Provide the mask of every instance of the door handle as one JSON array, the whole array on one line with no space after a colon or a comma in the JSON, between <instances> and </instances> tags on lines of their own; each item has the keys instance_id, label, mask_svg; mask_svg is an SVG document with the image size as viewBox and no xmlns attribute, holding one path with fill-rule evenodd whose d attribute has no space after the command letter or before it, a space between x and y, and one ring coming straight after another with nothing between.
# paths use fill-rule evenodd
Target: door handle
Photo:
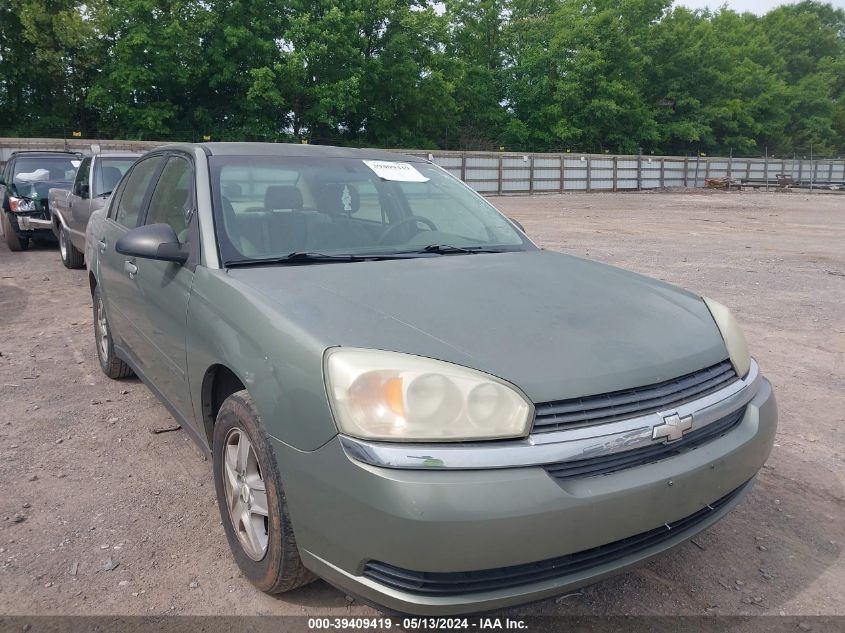
<instances>
[{"instance_id":1,"label":"door handle","mask_svg":"<svg viewBox=\"0 0 845 633\"><path fill-rule=\"evenodd\" d=\"M134 278L138 271L137 266L133 262L129 260L125 260L123 265L124 270L128 275L130 279Z\"/></svg>"},{"instance_id":2,"label":"door handle","mask_svg":"<svg viewBox=\"0 0 845 633\"><path fill-rule=\"evenodd\" d=\"M105 241L101 240L100 240L96 243L98 243L99 249L101 253L104 253L107 245Z\"/></svg>"}]
</instances>

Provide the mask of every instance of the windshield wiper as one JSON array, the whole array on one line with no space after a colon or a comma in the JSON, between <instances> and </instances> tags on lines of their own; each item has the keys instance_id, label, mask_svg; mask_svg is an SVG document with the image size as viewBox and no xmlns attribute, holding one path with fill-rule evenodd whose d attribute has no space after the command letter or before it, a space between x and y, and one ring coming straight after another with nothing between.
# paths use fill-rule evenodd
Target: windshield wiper
<instances>
[{"instance_id":1,"label":"windshield wiper","mask_svg":"<svg viewBox=\"0 0 845 633\"><path fill-rule=\"evenodd\" d=\"M411 252L426 253L432 253L445 255L452 254L466 254L489 253L499 253L507 251L500 248L492 248L480 246L461 247L445 244L430 244L417 251Z\"/></svg>"},{"instance_id":2,"label":"windshield wiper","mask_svg":"<svg viewBox=\"0 0 845 633\"><path fill-rule=\"evenodd\" d=\"M312 263L356 262L365 261L375 261L389 259L407 258L408 254L393 253L353 254L340 254L334 255L308 251L294 252L284 256L272 258L248 258L226 261L226 267L257 265Z\"/></svg>"},{"instance_id":3,"label":"windshield wiper","mask_svg":"<svg viewBox=\"0 0 845 633\"><path fill-rule=\"evenodd\" d=\"M459 247L441 244L432 244L418 250L381 253L343 254L335 255L309 251L297 251L281 257L265 258L247 258L231 260L225 263L226 267L276 265L373 261L396 259L408 259L421 256L430 255L470 254L483 253L496 253L507 252L506 250L483 247Z\"/></svg>"},{"instance_id":4,"label":"windshield wiper","mask_svg":"<svg viewBox=\"0 0 845 633\"><path fill-rule=\"evenodd\" d=\"M353 255L332 255L315 252L306 252L293 252L285 256L270 258L247 258L231 260L226 262L226 267L239 266L277 264L300 263L329 262L339 262L360 261L363 259Z\"/></svg>"}]
</instances>

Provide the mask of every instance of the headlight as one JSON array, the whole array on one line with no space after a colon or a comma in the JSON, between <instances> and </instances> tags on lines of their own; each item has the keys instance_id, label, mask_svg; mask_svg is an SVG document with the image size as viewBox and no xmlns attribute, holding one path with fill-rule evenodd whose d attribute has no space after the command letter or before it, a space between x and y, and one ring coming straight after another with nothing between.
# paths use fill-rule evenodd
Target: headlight
<instances>
[{"instance_id":1,"label":"headlight","mask_svg":"<svg viewBox=\"0 0 845 633\"><path fill-rule=\"evenodd\" d=\"M9 200L11 212L20 212L37 211L37 203L34 201L26 198L10 197Z\"/></svg>"},{"instance_id":2,"label":"headlight","mask_svg":"<svg viewBox=\"0 0 845 633\"><path fill-rule=\"evenodd\" d=\"M731 362L740 378L744 378L750 369L751 358L748 349L746 340L738 323L727 307L707 297L702 297L717 325L727 348Z\"/></svg>"},{"instance_id":3,"label":"headlight","mask_svg":"<svg viewBox=\"0 0 845 633\"><path fill-rule=\"evenodd\" d=\"M358 438L397 441L440 442L524 437L528 433L533 407L514 387L497 378L475 370L445 362L401 353L351 348L333 348L326 354L325 371L327 390L334 415L341 432Z\"/></svg>"}]
</instances>

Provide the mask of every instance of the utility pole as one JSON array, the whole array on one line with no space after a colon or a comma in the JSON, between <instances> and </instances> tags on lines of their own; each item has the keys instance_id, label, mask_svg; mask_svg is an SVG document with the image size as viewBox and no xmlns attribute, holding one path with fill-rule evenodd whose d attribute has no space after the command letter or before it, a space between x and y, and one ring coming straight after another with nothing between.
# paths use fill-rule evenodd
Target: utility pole
<instances>
[{"instance_id":1,"label":"utility pole","mask_svg":"<svg viewBox=\"0 0 845 633\"><path fill-rule=\"evenodd\" d=\"M729 153L729 159L727 171L727 191L731 191L732 168L732 146Z\"/></svg>"},{"instance_id":2,"label":"utility pole","mask_svg":"<svg viewBox=\"0 0 845 633\"><path fill-rule=\"evenodd\" d=\"M764 169L765 189L767 193L769 190L768 166L768 149L765 145L765 154Z\"/></svg>"},{"instance_id":3,"label":"utility pole","mask_svg":"<svg viewBox=\"0 0 845 633\"><path fill-rule=\"evenodd\" d=\"M809 189L812 194L813 189L815 170L813 156L813 144L811 141L810 146L810 167L811 171L810 176L810 187Z\"/></svg>"}]
</instances>

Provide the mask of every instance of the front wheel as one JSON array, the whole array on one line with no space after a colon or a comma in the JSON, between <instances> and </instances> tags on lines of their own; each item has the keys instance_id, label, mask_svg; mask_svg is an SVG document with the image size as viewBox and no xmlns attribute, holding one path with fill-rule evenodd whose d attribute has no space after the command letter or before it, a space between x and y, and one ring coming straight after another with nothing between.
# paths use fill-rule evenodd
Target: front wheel
<instances>
[{"instance_id":1,"label":"front wheel","mask_svg":"<svg viewBox=\"0 0 845 633\"><path fill-rule=\"evenodd\" d=\"M28 250L29 245L29 238L19 236L12 225L11 221L6 212L0 211L2 215L2 224L5 241L10 251L16 252Z\"/></svg>"},{"instance_id":2,"label":"front wheel","mask_svg":"<svg viewBox=\"0 0 845 633\"><path fill-rule=\"evenodd\" d=\"M62 262L64 266L70 269L78 269L83 267L84 263L84 256L72 243L65 227L60 224L58 237L59 243L59 249Z\"/></svg>"},{"instance_id":3,"label":"front wheel","mask_svg":"<svg viewBox=\"0 0 845 633\"><path fill-rule=\"evenodd\" d=\"M132 376L134 371L121 359L116 356L113 342L99 286L94 289L93 297L94 309L94 324L95 340L99 362L102 370L109 378L116 379Z\"/></svg>"},{"instance_id":4,"label":"front wheel","mask_svg":"<svg viewBox=\"0 0 845 633\"><path fill-rule=\"evenodd\" d=\"M228 397L221 406L214 429L212 448L214 477L218 504L228 541L234 557L244 576L264 592L272 594L286 592L307 584L316 578L304 566L299 555L275 458L253 402L247 391L243 390Z\"/></svg>"}]
</instances>

